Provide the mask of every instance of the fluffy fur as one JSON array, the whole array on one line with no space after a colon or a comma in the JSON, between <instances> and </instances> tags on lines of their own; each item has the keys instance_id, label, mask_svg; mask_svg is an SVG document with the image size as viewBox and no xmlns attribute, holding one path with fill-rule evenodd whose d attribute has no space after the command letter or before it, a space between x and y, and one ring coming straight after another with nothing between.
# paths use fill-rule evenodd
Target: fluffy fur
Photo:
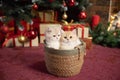
<instances>
[{"instance_id":1,"label":"fluffy fur","mask_svg":"<svg viewBox=\"0 0 120 80\"><path fill-rule=\"evenodd\" d=\"M59 42L61 35L61 28L59 27L48 27L45 31L45 39L47 47L57 49L59 49L60 45L60 42Z\"/></svg>"},{"instance_id":2,"label":"fluffy fur","mask_svg":"<svg viewBox=\"0 0 120 80\"><path fill-rule=\"evenodd\" d=\"M62 31L61 37L60 40L60 49L67 50L74 49L77 45L81 44L81 43L76 33L76 29L72 30L74 31Z\"/></svg>"}]
</instances>

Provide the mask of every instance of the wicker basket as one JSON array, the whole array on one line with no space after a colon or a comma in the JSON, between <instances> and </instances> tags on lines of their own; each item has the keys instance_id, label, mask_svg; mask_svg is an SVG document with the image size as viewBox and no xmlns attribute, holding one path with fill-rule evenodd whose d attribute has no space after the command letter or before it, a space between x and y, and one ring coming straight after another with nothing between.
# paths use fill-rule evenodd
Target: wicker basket
<instances>
[{"instance_id":1,"label":"wicker basket","mask_svg":"<svg viewBox=\"0 0 120 80\"><path fill-rule=\"evenodd\" d=\"M54 75L61 77L68 77L73 76L79 74L79 73L84 62L85 45L86 44L83 44L79 46L79 49L69 50L58 50L50 48L49 48L45 46L45 61L48 72Z\"/></svg>"}]
</instances>

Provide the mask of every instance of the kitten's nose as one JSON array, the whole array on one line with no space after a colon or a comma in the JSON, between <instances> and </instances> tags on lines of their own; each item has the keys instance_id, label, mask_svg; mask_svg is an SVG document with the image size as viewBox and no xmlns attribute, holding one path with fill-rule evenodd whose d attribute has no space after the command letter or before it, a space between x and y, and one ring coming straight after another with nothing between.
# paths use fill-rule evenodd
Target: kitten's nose
<instances>
[{"instance_id":1,"label":"kitten's nose","mask_svg":"<svg viewBox=\"0 0 120 80\"><path fill-rule=\"evenodd\" d=\"M69 41L68 37L67 40L68 41Z\"/></svg>"},{"instance_id":2,"label":"kitten's nose","mask_svg":"<svg viewBox=\"0 0 120 80\"><path fill-rule=\"evenodd\" d=\"M60 39L58 37L55 38Z\"/></svg>"}]
</instances>

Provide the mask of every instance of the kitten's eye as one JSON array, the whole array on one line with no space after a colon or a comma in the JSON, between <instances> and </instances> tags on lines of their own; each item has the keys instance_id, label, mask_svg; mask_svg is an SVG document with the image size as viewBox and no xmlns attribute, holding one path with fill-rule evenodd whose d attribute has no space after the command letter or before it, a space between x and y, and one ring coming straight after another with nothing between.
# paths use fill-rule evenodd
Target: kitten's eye
<instances>
[{"instance_id":1,"label":"kitten's eye","mask_svg":"<svg viewBox=\"0 0 120 80\"><path fill-rule=\"evenodd\" d=\"M56 35L53 35L53 37L56 37Z\"/></svg>"},{"instance_id":2,"label":"kitten's eye","mask_svg":"<svg viewBox=\"0 0 120 80\"><path fill-rule=\"evenodd\" d=\"M72 38L72 36L69 37Z\"/></svg>"},{"instance_id":3,"label":"kitten's eye","mask_svg":"<svg viewBox=\"0 0 120 80\"><path fill-rule=\"evenodd\" d=\"M67 39L67 37L63 37L66 39Z\"/></svg>"}]
</instances>

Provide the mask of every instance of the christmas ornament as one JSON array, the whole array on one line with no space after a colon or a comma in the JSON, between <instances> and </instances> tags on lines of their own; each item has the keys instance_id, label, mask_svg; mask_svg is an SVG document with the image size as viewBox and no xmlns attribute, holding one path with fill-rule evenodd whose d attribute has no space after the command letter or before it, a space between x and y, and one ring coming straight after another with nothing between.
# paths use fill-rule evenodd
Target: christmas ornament
<instances>
[{"instance_id":1,"label":"christmas ornament","mask_svg":"<svg viewBox=\"0 0 120 80\"><path fill-rule=\"evenodd\" d=\"M68 17L65 11L64 14L62 16L63 19L67 19Z\"/></svg>"},{"instance_id":2,"label":"christmas ornament","mask_svg":"<svg viewBox=\"0 0 120 80\"><path fill-rule=\"evenodd\" d=\"M48 1L52 3L54 1L55 0L50 0Z\"/></svg>"},{"instance_id":3,"label":"christmas ornament","mask_svg":"<svg viewBox=\"0 0 120 80\"><path fill-rule=\"evenodd\" d=\"M67 11L68 9L68 7L63 7L64 11Z\"/></svg>"},{"instance_id":4,"label":"christmas ornament","mask_svg":"<svg viewBox=\"0 0 120 80\"><path fill-rule=\"evenodd\" d=\"M37 35L37 32L35 30L31 30L28 32L28 36L26 36L30 39L35 39Z\"/></svg>"},{"instance_id":5,"label":"christmas ornament","mask_svg":"<svg viewBox=\"0 0 120 80\"><path fill-rule=\"evenodd\" d=\"M75 0L68 0L68 5L70 6L74 6L75 4Z\"/></svg>"},{"instance_id":6,"label":"christmas ornament","mask_svg":"<svg viewBox=\"0 0 120 80\"><path fill-rule=\"evenodd\" d=\"M33 9L37 10L38 8L38 6L35 2L32 7Z\"/></svg>"},{"instance_id":7,"label":"christmas ornament","mask_svg":"<svg viewBox=\"0 0 120 80\"><path fill-rule=\"evenodd\" d=\"M65 1L63 0L63 6L66 7L67 6Z\"/></svg>"},{"instance_id":8,"label":"christmas ornament","mask_svg":"<svg viewBox=\"0 0 120 80\"><path fill-rule=\"evenodd\" d=\"M27 40L27 38L25 36L21 35L18 37L18 41L21 43L25 43Z\"/></svg>"},{"instance_id":9,"label":"christmas ornament","mask_svg":"<svg viewBox=\"0 0 120 80\"><path fill-rule=\"evenodd\" d=\"M87 17L87 15L85 11L81 11L78 16L79 16L79 19L86 19Z\"/></svg>"},{"instance_id":10,"label":"christmas ornament","mask_svg":"<svg viewBox=\"0 0 120 80\"><path fill-rule=\"evenodd\" d=\"M78 6L80 4L77 2L75 2L75 6Z\"/></svg>"},{"instance_id":11,"label":"christmas ornament","mask_svg":"<svg viewBox=\"0 0 120 80\"><path fill-rule=\"evenodd\" d=\"M7 34L9 30L8 27L9 26L3 25L0 29L1 32L6 34L6 32Z\"/></svg>"}]
</instances>

